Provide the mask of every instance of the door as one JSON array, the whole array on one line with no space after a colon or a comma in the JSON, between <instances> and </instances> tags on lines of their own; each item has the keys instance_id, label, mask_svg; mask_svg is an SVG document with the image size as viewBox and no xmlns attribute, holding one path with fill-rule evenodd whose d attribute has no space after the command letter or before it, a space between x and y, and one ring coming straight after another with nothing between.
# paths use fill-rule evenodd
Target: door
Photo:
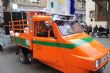
<instances>
[{"instance_id":1,"label":"door","mask_svg":"<svg viewBox=\"0 0 110 73\"><path fill-rule=\"evenodd\" d=\"M47 29L46 27L46 23L49 21L35 21L34 24L34 31L35 31L34 35L35 37L33 39L34 49L33 56L38 59L45 62L46 63L48 63L53 64L51 63L55 64L56 61L57 63L57 40L53 37L55 37L54 33L51 26L50 29Z\"/></svg>"}]
</instances>

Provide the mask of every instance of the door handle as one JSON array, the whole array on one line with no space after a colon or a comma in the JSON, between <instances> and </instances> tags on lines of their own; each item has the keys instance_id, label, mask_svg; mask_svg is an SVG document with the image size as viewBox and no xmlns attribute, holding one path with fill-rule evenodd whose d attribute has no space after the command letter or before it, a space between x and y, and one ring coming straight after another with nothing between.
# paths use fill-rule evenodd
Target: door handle
<instances>
[{"instance_id":1,"label":"door handle","mask_svg":"<svg viewBox=\"0 0 110 73\"><path fill-rule=\"evenodd\" d=\"M40 45L36 45L36 49L39 50L41 50L41 46Z\"/></svg>"}]
</instances>

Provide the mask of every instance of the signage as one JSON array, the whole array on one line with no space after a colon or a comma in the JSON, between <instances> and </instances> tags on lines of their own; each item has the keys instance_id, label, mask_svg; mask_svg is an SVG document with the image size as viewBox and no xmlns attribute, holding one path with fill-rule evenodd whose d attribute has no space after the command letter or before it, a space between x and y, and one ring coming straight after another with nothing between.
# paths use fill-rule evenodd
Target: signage
<instances>
[{"instance_id":1,"label":"signage","mask_svg":"<svg viewBox=\"0 0 110 73\"><path fill-rule=\"evenodd\" d=\"M40 3L40 0L30 0L31 3L38 4Z\"/></svg>"}]
</instances>

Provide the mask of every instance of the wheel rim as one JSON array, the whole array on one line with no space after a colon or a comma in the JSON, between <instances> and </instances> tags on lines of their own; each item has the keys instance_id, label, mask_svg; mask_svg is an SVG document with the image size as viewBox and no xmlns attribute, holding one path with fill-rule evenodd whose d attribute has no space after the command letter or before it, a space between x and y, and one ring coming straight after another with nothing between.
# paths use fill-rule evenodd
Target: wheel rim
<instances>
[{"instance_id":1,"label":"wheel rim","mask_svg":"<svg viewBox=\"0 0 110 73\"><path fill-rule=\"evenodd\" d=\"M29 62L32 62L32 58L31 54L28 54L28 58Z\"/></svg>"},{"instance_id":2,"label":"wheel rim","mask_svg":"<svg viewBox=\"0 0 110 73\"><path fill-rule=\"evenodd\" d=\"M32 61L32 59L30 58L28 58L31 63Z\"/></svg>"},{"instance_id":3,"label":"wheel rim","mask_svg":"<svg viewBox=\"0 0 110 73\"><path fill-rule=\"evenodd\" d=\"M24 57L23 53L20 52L19 54L19 58L22 63L24 61Z\"/></svg>"}]
</instances>

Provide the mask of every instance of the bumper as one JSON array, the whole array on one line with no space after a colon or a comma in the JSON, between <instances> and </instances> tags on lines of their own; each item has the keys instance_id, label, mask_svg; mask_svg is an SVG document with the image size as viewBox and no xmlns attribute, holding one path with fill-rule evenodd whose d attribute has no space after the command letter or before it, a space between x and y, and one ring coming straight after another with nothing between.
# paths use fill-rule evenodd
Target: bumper
<instances>
[{"instance_id":1,"label":"bumper","mask_svg":"<svg viewBox=\"0 0 110 73\"><path fill-rule=\"evenodd\" d=\"M104 69L103 68L97 71L93 72L92 71L88 73L104 73Z\"/></svg>"},{"instance_id":2,"label":"bumper","mask_svg":"<svg viewBox=\"0 0 110 73\"><path fill-rule=\"evenodd\" d=\"M96 71L91 71L88 73L104 73L104 71L106 67L106 65L109 63L107 62L103 67Z\"/></svg>"},{"instance_id":3,"label":"bumper","mask_svg":"<svg viewBox=\"0 0 110 73\"><path fill-rule=\"evenodd\" d=\"M72 70L74 71L75 69L75 67L78 68L79 70L82 69L82 71L84 71L84 72L80 72L80 73L103 73L103 71L106 65L108 64L109 61L109 59L104 60L104 62L102 61L102 63L99 65L99 67L97 68L95 67L95 60L93 60L91 58L89 59L90 58L78 57L78 56L74 56L74 55L70 56L70 60L69 60L71 64L70 65L72 65L71 67L73 66ZM75 73L78 73L78 72L75 72ZM79 69L79 68L81 68ZM74 65L74 66L73 66ZM91 71L91 72L90 71Z\"/></svg>"}]
</instances>

